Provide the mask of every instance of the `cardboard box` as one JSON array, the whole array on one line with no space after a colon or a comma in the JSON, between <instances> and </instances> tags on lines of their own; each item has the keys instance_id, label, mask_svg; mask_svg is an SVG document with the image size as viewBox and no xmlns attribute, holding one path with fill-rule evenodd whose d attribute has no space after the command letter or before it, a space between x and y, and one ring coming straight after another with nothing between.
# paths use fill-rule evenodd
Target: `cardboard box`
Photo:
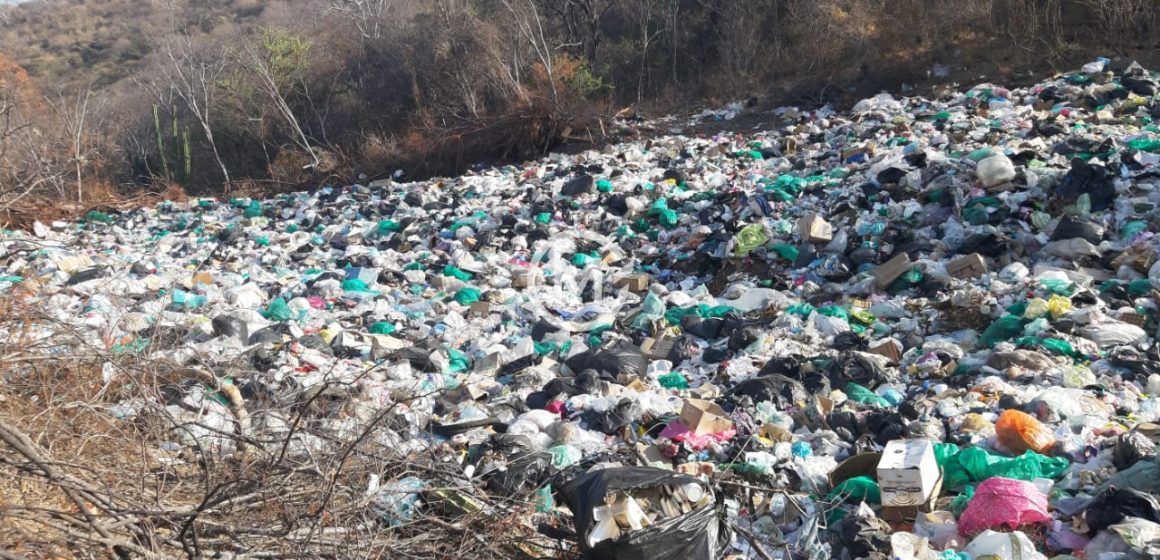
<instances>
[{"instance_id":1,"label":"cardboard box","mask_svg":"<svg viewBox=\"0 0 1160 560\"><path fill-rule=\"evenodd\" d=\"M964 256L955 259L946 266L947 273L951 276L958 279L975 278L987 273L987 267L984 258L978 253Z\"/></svg>"},{"instance_id":2,"label":"cardboard box","mask_svg":"<svg viewBox=\"0 0 1160 560\"><path fill-rule=\"evenodd\" d=\"M941 486L943 481L940 475L930 496L927 500L920 504L909 506L883 506L879 516L885 521L891 523L914 522L920 513L930 513L937 510L936 502L941 491Z\"/></svg>"},{"instance_id":3,"label":"cardboard box","mask_svg":"<svg viewBox=\"0 0 1160 560\"><path fill-rule=\"evenodd\" d=\"M457 404L470 401L476 401L488 395L488 393L480 388L475 383L462 385L448 392L446 396L447 400L453 403Z\"/></svg>"},{"instance_id":4,"label":"cardboard box","mask_svg":"<svg viewBox=\"0 0 1160 560\"><path fill-rule=\"evenodd\" d=\"M502 355L497 352L488 355L481 359L476 361L473 369L474 373L481 374L487 377L493 376L499 372L503 365L504 361Z\"/></svg>"},{"instance_id":5,"label":"cardboard box","mask_svg":"<svg viewBox=\"0 0 1160 560\"><path fill-rule=\"evenodd\" d=\"M873 274L875 278L875 284L879 289L883 289L887 287L903 274L909 270L912 263L907 253L901 253L874 269Z\"/></svg>"},{"instance_id":6,"label":"cardboard box","mask_svg":"<svg viewBox=\"0 0 1160 560\"><path fill-rule=\"evenodd\" d=\"M827 222L815 213L809 213L798 220L798 232L802 239L811 243L829 243L833 238L833 227Z\"/></svg>"},{"instance_id":7,"label":"cardboard box","mask_svg":"<svg viewBox=\"0 0 1160 560\"><path fill-rule=\"evenodd\" d=\"M651 280L650 275L646 273L637 273L617 278L613 281L613 288L618 289L627 288L630 292L637 293L642 293L648 290Z\"/></svg>"},{"instance_id":8,"label":"cardboard box","mask_svg":"<svg viewBox=\"0 0 1160 560\"><path fill-rule=\"evenodd\" d=\"M678 419L679 423L697 435L706 435L718 433L732 429L733 423L719 406L712 402L699 399L686 399Z\"/></svg>"},{"instance_id":9,"label":"cardboard box","mask_svg":"<svg viewBox=\"0 0 1160 560\"><path fill-rule=\"evenodd\" d=\"M930 501L940 480L940 475L931 441L923 439L893 440L886 445L877 467L877 475L882 494L882 505L896 507L919 506Z\"/></svg>"},{"instance_id":10,"label":"cardboard box","mask_svg":"<svg viewBox=\"0 0 1160 560\"><path fill-rule=\"evenodd\" d=\"M650 337L645 339L640 346L643 354L650 359L655 360L665 360L670 356L677 340L676 338L662 338L658 340Z\"/></svg>"},{"instance_id":11,"label":"cardboard box","mask_svg":"<svg viewBox=\"0 0 1160 560\"><path fill-rule=\"evenodd\" d=\"M486 301L476 301L471 304L469 310L469 315L475 317L480 317L487 316L490 312L490 303Z\"/></svg>"},{"instance_id":12,"label":"cardboard box","mask_svg":"<svg viewBox=\"0 0 1160 560\"><path fill-rule=\"evenodd\" d=\"M885 339L878 344L869 348L868 352L886 357L895 363L899 362L901 358L901 345L892 339Z\"/></svg>"}]
</instances>

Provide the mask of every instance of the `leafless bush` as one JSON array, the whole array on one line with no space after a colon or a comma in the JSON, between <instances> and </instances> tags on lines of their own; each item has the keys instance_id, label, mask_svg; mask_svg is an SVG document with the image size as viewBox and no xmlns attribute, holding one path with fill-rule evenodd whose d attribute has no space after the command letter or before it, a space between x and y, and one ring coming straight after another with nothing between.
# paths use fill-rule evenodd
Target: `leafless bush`
<instances>
[{"instance_id":1,"label":"leafless bush","mask_svg":"<svg viewBox=\"0 0 1160 560\"><path fill-rule=\"evenodd\" d=\"M1160 9L1160 5L1154 0L1080 0L1081 4L1090 10L1095 17L1096 27L1101 35L1110 40L1123 40L1124 38L1149 37L1149 33L1154 32L1154 28Z\"/></svg>"}]
</instances>

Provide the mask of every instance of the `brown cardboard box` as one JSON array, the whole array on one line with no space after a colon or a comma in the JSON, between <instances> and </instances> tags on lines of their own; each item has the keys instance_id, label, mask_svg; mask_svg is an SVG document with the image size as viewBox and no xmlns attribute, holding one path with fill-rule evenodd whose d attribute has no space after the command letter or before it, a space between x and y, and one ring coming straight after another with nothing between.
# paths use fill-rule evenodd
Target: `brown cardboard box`
<instances>
[{"instance_id":1,"label":"brown cardboard box","mask_svg":"<svg viewBox=\"0 0 1160 560\"><path fill-rule=\"evenodd\" d=\"M727 431L733 427L733 422L728 419L728 415L719 406L712 402L699 399L686 399L678 420L681 424L697 435L708 435Z\"/></svg>"},{"instance_id":2,"label":"brown cardboard box","mask_svg":"<svg viewBox=\"0 0 1160 560\"><path fill-rule=\"evenodd\" d=\"M972 254L960 257L947 264L946 269L948 274L955 278L962 279L979 277L987 273L987 267L984 258L977 252Z\"/></svg>"},{"instance_id":3,"label":"brown cardboard box","mask_svg":"<svg viewBox=\"0 0 1160 560\"><path fill-rule=\"evenodd\" d=\"M815 213L809 213L798 220L798 232L802 239L811 243L829 243L833 238L833 227L827 222Z\"/></svg>"},{"instance_id":4,"label":"brown cardboard box","mask_svg":"<svg viewBox=\"0 0 1160 560\"><path fill-rule=\"evenodd\" d=\"M873 274L875 278L875 284L880 289L884 289L896 280L896 279L909 270L911 263L909 256L905 253L901 253L874 269Z\"/></svg>"},{"instance_id":5,"label":"brown cardboard box","mask_svg":"<svg viewBox=\"0 0 1160 560\"><path fill-rule=\"evenodd\" d=\"M898 363L901 357L901 352L898 344L893 339L886 339L877 345L869 348L868 351L871 353L887 357L893 362Z\"/></svg>"},{"instance_id":6,"label":"brown cardboard box","mask_svg":"<svg viewBox=\"0 0 1160 560\"><path fill-rule=\"evenodd\" d=\"M490 312L490 303L486 301L476 301L471 304L469 310L470 316L479 317L487 316Z\"/></svg>"},{"instance_id":7,"label":"brown cardboard box","mask_svg":"<svg viewBox=\"0 0 1160 560\"><path fill-rule=\"evenodd\" d=\"M635 293L642 293L648 290L651 279L648 273L637 273L617 278L614 280L613 285L614 289L628 288L629 291Z\"/></svg>"}]
</instances>

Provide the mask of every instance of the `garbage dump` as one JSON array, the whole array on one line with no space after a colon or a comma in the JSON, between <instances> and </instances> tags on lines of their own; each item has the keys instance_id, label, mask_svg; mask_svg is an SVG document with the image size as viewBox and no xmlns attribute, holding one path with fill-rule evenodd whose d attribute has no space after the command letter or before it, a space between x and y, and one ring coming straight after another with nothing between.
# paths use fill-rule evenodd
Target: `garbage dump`
<instances>
[{"instance_id":1,"label":"garbage dump","mask_svg":"<svg viewBox=\"0 0 1160 560\"><path fill-rule=\"evenodd\" d=\"M256 453L310 457L351 452L346 442L368 435L406 461L432 461L458 473L453 490L430 469L366 480L366 511L384 532L471 515L517 512L539 531L521 550L529 557L639 558L1135 559L1160 554L1160 348L1155 340L1160 318L1160 77L1134 63L1104 59L1023 89L986 83L935 98L874 96L845 111L789 107L771 112L766 130L752 133L660 136L425 182L387 180L251 199L173 201L131 211L90 213L78 222L52 222L0 237L0 292L36 307L55 321L32 334L44 340L67 328L91 347L170 365L179 375L149 397L109 398L106 414L124 423L163 413L172 421L171 451L238 462ZM136 382L109 366L101 383L116 388ZM63 358L71 350L46 344L44 355Z\"/></svg>"}]
</instances>

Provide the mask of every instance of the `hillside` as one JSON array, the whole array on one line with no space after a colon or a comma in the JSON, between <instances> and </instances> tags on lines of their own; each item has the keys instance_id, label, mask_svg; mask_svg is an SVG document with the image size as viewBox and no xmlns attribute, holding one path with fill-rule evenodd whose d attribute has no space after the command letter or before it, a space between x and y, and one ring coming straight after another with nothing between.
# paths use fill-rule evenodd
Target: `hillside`
<instances>
[{"instance_id":1,"label":"hillside","mask_svg":"<svg viewBox=\"0 0 1160 560\"><path fill-rule=\"evenodd\" d=\"M479 163L517 161L565 143L614 141L609 116L683 114L741 99L761 105L846 103L882 90L931 92L944 85L985 80L1025 81L1103 54L1152 64L1157 54L1151 34L1158 12L1149 0L967 0L822 0L127 0L36 0L4 8L0 52L16 73L2 83L29 81L34 100L7 91L9 126L0 130L0 178L0 212L37 200L91 204L106 195L180 188L190 192L259 191L383 176L399 169L414 177L457 172Z\"/></svg>"}]
</instances>

